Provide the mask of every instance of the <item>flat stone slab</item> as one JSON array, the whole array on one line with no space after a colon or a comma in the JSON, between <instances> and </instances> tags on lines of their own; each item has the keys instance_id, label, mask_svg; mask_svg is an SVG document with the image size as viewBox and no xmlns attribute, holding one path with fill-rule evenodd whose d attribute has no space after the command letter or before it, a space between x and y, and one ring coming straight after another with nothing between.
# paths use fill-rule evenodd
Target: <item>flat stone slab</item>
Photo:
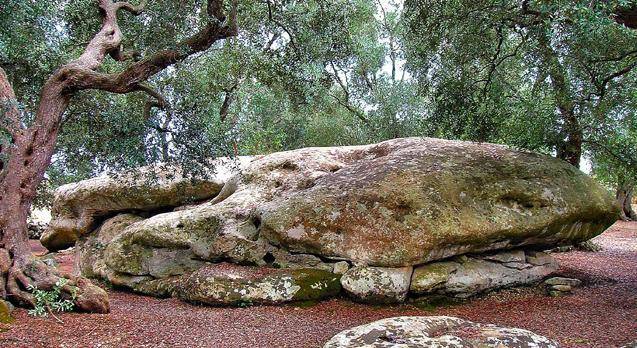
<instances>
[{"instance_id":1,"label":"flat stone slab","mask_svg":"<svg viewBox=\"0 0 637 348\"><path fill-rule=\"evenodd\" d=\"M357 348L361 347L374 348L421 347L425 348L436 347L472 348L479 347L555 348L559 347L556 342L527 330L501 327L489 324L481 324L453 317L443 316L434 316L430 317L402 317L388 318L346 330L336 335L325 344L323 348Z\"/></svg>"},{"instance_id":2,"label":"flat stone slab","mask_svg":"<svg viewBox=\"0 0 637 348\"><path fill-rule=\"evenodd\" d=\"M541 252L518 250L499 254L483 256L465 256L457 257L449 261L435 262L415 268L411 281L410 292L419 295L442 294L460 298L466 298L484 292L501 288L532 284L538 282L558 269L558 263L549 255ZM538 259L542 259L541 265L537 265L529 262L529 254L534 262Z\"/></svg>"},{"instance_id":3,"label":"flat stone slab","mask_svg":"<svg viewBox=\"0 0 637 348\"><path fill-rule=\"evenodd\" d=\"M560 285L574 287L581 285L581 280L573 278L557 277L553 277L548 279L544 282L548 285Z\"/></svg>"},{"instance_id":4,"label":"flat stone slab","mask_svg":"<svg viewBox=\"0 0 637 348\"><path fill-rule=\"evenodd\" d=\"M225 306L251 304L277 304L296 301L313 301L335 296L341 291L339 280L340 276L320 269L277 269L261 267L253 267L239 266L227 263L223 263L206 266L185 277L176 288L176 296L185 301Z\"/></svg>"}]
</instances>

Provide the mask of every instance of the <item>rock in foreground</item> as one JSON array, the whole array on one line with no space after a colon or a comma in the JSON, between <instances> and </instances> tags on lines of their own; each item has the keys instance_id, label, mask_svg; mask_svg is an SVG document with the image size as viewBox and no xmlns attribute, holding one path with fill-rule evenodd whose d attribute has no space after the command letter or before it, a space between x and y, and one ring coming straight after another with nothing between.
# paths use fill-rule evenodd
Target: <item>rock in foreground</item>
<instances>
[{"instance_id":1,"label":"rock in foreground","mask_svg":"<svg viewBox=\"0 0 637 348\"><path fill-rule=\"evenodd\" d=\"M434 316L430 317L398 317L385 319L343 331L332 338L325 344L323 348L343 348L366 347L372 348L395 347L411 347L415 348L442 347L468 348L481 347L557 348L559 344L547 338L526 330L513 328L505 328L487 324L480 324L457 318L442 316Z\"/></svg>"},{"instance_id":2,"label":"rock in foreground","mask_svg":"<svg viewBox=\"0 0 637 348\"><path fill-rule=\"evenodd\" d=\"M144 292L167 294L200 268L221 262L267 268L312 269L344 274L341 282L348 294L362 301L402 302L410 291L415 294L426 293L420 279L417 287L413 286L412 269L421 269L436 261L456 267L450 258L466 254L478 255L486 253L501 260L490 260L484 270L486 282L477 281L460 292L455 284L466 283L455 276L433 286L432 290L462 297L499 287L517 285L538 281L550 270L542 255L524 251L587 240L600 233L616 219L617 213L613 198L596 182L565 162L544 156L512 150L504 146L422 138L394 139L374 145L326 148L308 148L245 159L238 165L218 163L217 170L223 174L206 183L190 183L180 176L158 182L146 181L142 183L90 180L66 186L59 190L54 205L54 217L46 236L47 246L68 245L69 240L80 239L78 265L83 274L106 279L118 285ZM516 256L491 254L515 248L520 260L505 260Z\"/></svg>"}]
</instances>

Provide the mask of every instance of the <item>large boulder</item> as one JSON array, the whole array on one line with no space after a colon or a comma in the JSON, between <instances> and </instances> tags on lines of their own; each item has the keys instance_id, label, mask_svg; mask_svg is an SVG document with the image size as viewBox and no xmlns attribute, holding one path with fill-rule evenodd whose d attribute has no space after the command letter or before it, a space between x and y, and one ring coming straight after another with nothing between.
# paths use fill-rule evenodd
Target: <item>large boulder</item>
<instances>
[{"instance_id":1,"label":"large boulder","mask_svg":"<svg viewBox=\"0 0 637 348\"><path fill-rule=\"evenodd\" d=\"M306 149L267 156L260 160L268 163L286 161L290 176L305 172L317 162L316 157L331 157L335 172L320 176L302 189L290 190L283 196L260 205L258 211L263 223L262 234L272 242L283 245L293 250L343 258L372 266L397 267L420 264L461 254L525 246L546 246L584 241L600 233L617 219L617 210L607 190L570 164L555 158L512 150L504 146L432 139L412 138L391 140L379 144L356 148Z\"/></svg>"},{"instance_id":2,"label":"large boulder","mask_svg":"<svg viewBox=\"0 0 637 348\"><path fill-rule=\"evenodd\" d=\"M488 324L481 324L453 317L441 316L434 316L430 317L402 317L388 318L346 330L336 335L325 344L323 348L343 348L366 347L372 348L409 347L417 348L440 347L468 348L483 347L555 348L559 347L557 343L547 338L526 330L514 328L506 328Z\"/></svg>"},{"instance_id":3,"label":"large boulder","mask_svg":"<svg viewBox=\"0 0 637 348\"><path fill-rule=\"evenodd\" d=\"M84 272L138 291L168 294L189 274L207 264L223 261L242 265L347 272L343 285L351 296L392 302L403 299L410 284L409 276L388 297L375 290L356 293L366 281L372 289L387 289L383 285L401 270L468 253L478 254L506 249L538 248L587 240L600 233L615 220L618 210L608 192L589 177L565 162L545 156L512 150L504 146L423 138L394 139L374 145L323 148L308 148L243 159L208 181L191 182L180 176L167 181L120 181L107 178L93 179L61 188L55 200L54 216L45 243L50 247L66 246L83 236L79 246ZM386 278L361 277L360 269L385 269ZM541 262L542 255L526 254L526 264L535 256ZM115 224L112 218L126 220ZM380 282L373 284L368 279L376 279Z\"/></svg>"}]
</instances>

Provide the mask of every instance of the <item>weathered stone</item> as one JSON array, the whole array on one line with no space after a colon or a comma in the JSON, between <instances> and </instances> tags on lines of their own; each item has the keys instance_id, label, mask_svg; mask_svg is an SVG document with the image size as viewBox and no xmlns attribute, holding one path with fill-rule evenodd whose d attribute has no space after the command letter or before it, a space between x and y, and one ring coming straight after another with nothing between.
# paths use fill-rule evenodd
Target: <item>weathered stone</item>
<instances>
[{"instance_id":1,"label":"weathered stone","mask_svg":"<svg viewBox=\"0 0 637 348\"><path fill-rule=\"evenodd\" d=\"M13 323L14 319L11 315L12 309L13 309L11 304L7 301L0 299L0 323L7 324Z\"/></svg>"},{"instance_id":2,"label":"weathered stone","mask_svg":"<svg viewBox=\"0 0 637 348\"><path fill-rule=\"evenodd\" d=\"M532 251L528 251L526 254L526 262L533 265L539 266L549 264L554 262L554 260L549 254L542 252Z\"/></svg>"},{"instance_id":3,"label":"weathered stone","mask_svg":"<svg viewBox=\"0 0 637 348\"><path fill-rule=\"evenodd\" d=\"M181 169L173 167L145 167L137 171L115 176L105 175L76 183L61 186L56 190L52 210L52 219L46 231L41 238L42 244L51 251L59 250L72 246L79 237L91 231L95 226L96 219L116 212L137 210L151 212L155 210L179 206L189 202L197 202L217 195L233 172L234 162L221 159L213 163L215 170L208 180L193 180L182 175Z\"/></svg>"},{"instance_id":4,"label":"weathered stone","mask_svg":"<svg viewBox=\"0 0 637 348\"><path fill-rule=\"evenodd\" d=\"M76 281L76 286L80 287L82 290L78 296L74 300L77 310L84 312L95 313L108 313L110 310L110 305L108 301L108 296L105 290L93 284L85 278L78 278Z\"/></svg>"},{"instance_id":5,"label":"weathered stone","mask_svg":"<svg viewBox=\"0 0 637 348\"><path fill-rule=\"evenodd\" d=\"M349 263L348 263L345 261L341 261L336 263L333 265L333 273L341 275L345 274L349 269L350 267Z\"/></svg>"},{"instance_id":6,"label":"weathered stone","mask_svg":"<svg viewBox=\"0 0 637 348\"><path fill-rule=\"evenodd\" d=\"M267 304L275 304L296 301L307 301L318 300L337 295L340 291L339 276L332 273L316 269L304 269L282 270L263 268L236 266L230 264L209 265L200 269L184 279L177 288L177 296L183 300L214 305Z\"/></svg>"},{"instance_id":7,"label":"weathered stone","mask_svg":"<svg viewBox=\"0 0 637 348\"><path fill-rule=\"evenodd\" d=\"M581 285L581 280L573 278L557 277L553 277L546 280L545 283L549 285L567 285L572 287L576 287L580 285Z\"/></svg>"},{"instance_id":8,"label":"weathered stone","mask_svg":"<svg viewBox=\"0 0 637 348\"><path fill-rule=\"evenodd\" d=\"M528 263L522 262L508 262L506 263L502 263L505 267L519 269L525 269L533 267L534 265Z\"/></svg>"},{"instance_id":9,"label":"weathered stone","mask_svg":"<svg viewBox=\"0 0 637 348\"><path fill-rule=\"evenodd\" d=\"M388 318L346 330L336 335L325 344L323 348L343 348L366 347L372 348L409 347L417 348L440 347L455 347L459 348L488 347L498 348L503 347L515 347L554 348L559 347L557 343L547 338L522 329L500 327L489 324L480 324L453 317L437 316L430 317L402 317Z\"/></svg>"},{"instance_id":10,"label":"weathered stone","mask_svg":"<svg viewBox=\"0 0 637 348\"><path fill-rule=\"evenodd\" d=\"M508 251L485 255L485 256L481 257L486 260L495 261L502 263L525 263L526 261L525 252L522 250L515 250L513 251Z\"/></svg>"},{"instance_id":11,"label":"weathered stone","mask_svg":"<svg viewBox=\"0 0 637 348\"><path fill-rule=\"evenodd\" d=\"M266 156L261 161L287 161L290 165L289 175L301 174L317 157L328 158L342 167L335 173L324 175L305 190L289 190L283 200L274 199L259 208L263 223L262 235L295 251L339 257L374 266L395 267L420 264L470 252L481 252L526 245L551 245L586 239L601 232L615 220L617 212L607 191L587 176L563 161L533 154L513 151L503 146L431 139L394 139L375 145L351 148L305 149Z\"/></svg>"},{"instance_id":12,"label":"weathered stone","mask_svg":"<svg viewBox=\"0 0 637 348\"><path fill-rule=\"evenodd\" d=\"M565 293L560 291L554 290L550 290L549 292L549 296L554 297L559 297L565 295Z\"/></svg>"},{"instance_id":13,"label":"weathered stone","mask_svg":"<svg viewBox=\"0 0 637 348\"><path fill-rule=\"evenodd\" d=\"M579 243L576 243L575 247L576 249L591 252L599 252L603 250L602 246L594 241L593 240L590 240Z\"/></svg>"},{"instance_id":14,"label":"weathered stone","mask_svg":"<svg viewBox=\"0 0 637 348\"><path fill-rule=\"evenodd\" d=\"M346 293L356 300L369 303L395 303L404 301L409 290L410 279L413 269L412 267L394 268L387 268L363 266L358 266L347 271L341 278L341 284Z\"/></svg>"},{"instance_id":15,"label":"weathered stone","mask_svg":"<svg viewBox=\"0 0 637 348\"><path fill-rule=\"evenodd\" d=\"M569 285L553 285L549 288L552 290L564 292L570 292L572 291L572 287Z\"/></svg>"},{"instance_id":16,"label":"weathered stone","mask_svg":"<svg viewBox=\"0 0 637 348\"><path fill-rule=\"evenodd\" d=\"M517 286L535 283L540 281L549 274L557 270L557 263L553 260L546 264L538 266L516 262L502 263L493 260L495 256L491 255L487 259L476 256L459 258L453 261L434 262L415 268L411 281L410 290L417 295L442 294L462 298L470 297L479 293L505 287ZM508 260L511 253L508 253L500 259ZM524 253L522 250L522 258Z\"/></svg>"},{"instance_id":17,"label":"weathered stone","mask_svg":"<svg viewBox=\"0 0 637 348\"><path fill-rule=\"evenodd\" d=\"M392 269L415 266L469 253L490 253L494 259L478 262L495 264L484 274L498 274L507 278L498 280L483 274L483 280L470 279L462 260L474 262L474 257L462 256L449 262L460 264L462 269L438 285L422 285L438 290L453 285L470 293L517 283L508 278L534 279L554 265L541 254L530 253L522 260L519 250L498 256L494 251L529 246L537 249L589 239L602 231L615 220L617 211L612 198L604 188L567 163L544 156L512 150L504 146L422 138L408 138L361 146L301 149L252 158L239 164L241 171L231 175L218 175L208 182L192 183L178 176L149 185L146 181L121 183L111 178L98 178L61 188L56 198L48 245L66 245L97 226L105 217L121 213L134 213L138 219L116 231L108 243L102 243L90 235L77 246L88 254L80 258L92 275L141 292L168 294L174 291L173 280L198 269L204 264L225 261L237 264L295 269L311 268L332 271L334 262L343 261L351 264ZM396 289L378 296L383 302L404 299L410 278L403 275ZM384 272L374 284L393 283L390 272ZM362 299L373 292L363 291ZM346 274L358 274L351 269Z\"/></svg>"},{"instance_id":18,"label":"weathered stone","mask_svg":"<svg viewBox=\"0 0 637 348\"><path fill-rule=\"evenodd\" d=\"M107 278L106 271L107 273L103 252L107 245L116 237L123 232L125 228L144 219L139 216L131 214L120 214L109 219L105 220L99 228L91 234L81 238L77 243L75 250L75 269L85 276L93 278L98 277Z\"/></svg>"},{"instance_id":19,"label":"weathered stone","mask_svg":"<svg viewBox=\"0 0 637 348\"><path fill-rule=\"evenodd\" d=\"M324 262L317 256L306 254L291 254L281 250L276 250L271 252L274 258L272 265L277 268L313 268L326 270L331 272L333 268L332 265ZM266 255L264 260L269 263Z\"/></svg>"}]
</instances>

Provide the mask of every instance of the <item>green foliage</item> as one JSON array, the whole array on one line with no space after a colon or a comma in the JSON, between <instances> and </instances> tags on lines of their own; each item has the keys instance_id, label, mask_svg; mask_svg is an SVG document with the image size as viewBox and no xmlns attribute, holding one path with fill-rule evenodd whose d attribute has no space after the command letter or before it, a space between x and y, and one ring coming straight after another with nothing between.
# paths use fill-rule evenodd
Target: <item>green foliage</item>
<instances>
[{"instance_id":1,"label":"green foliage","mask_svg":"<svg viewBox=\"0 0 637 348\"><path fill-rule=\"evenodd\" d=\"M45 317L51 312L65 312L72 311L74 307L74 301L76 297L76 293L77 289L73 287L71 300L62 297L62 290L69 281L61 277L49 292L30 285L28 290L32 292L35 302L34 308L28 311L29 315Z\"/></svg>"},{"instance_id":2,"label":"green foliage","mask_svg":"<svg viewBox=\"0 0 637 348\"><path fill-rule=\"evenodd\" d=\"M340 0L278 1L240 1L238 37L215 44L210 50L158 74L148 83L170 103L166 110L153 109L147 116L143 112L148 97L140 93L120 95L91 91L76 95L64 117L53 162L47 174L47 186L40 191L109 171L113 172L148 164L179 164L195 177L206 174L207 160L212 157L260 154L303 147L361 144L408 136L425 136L495 142L554 155L567 139L568 132L558 102L567 100L573 107L595 175L610 184L637 178L635 136L637 32L613 21L613 12L619 5L629 7L637 1L529 1L527 11L515 0L441 1L413 0L399 1ZM48 76L60 65L78 56L101 25L94 0L42 1L7 1L0 4L0 65L8 72L29 123L30 111L37 106L39 90ZM125 48L138 50L144 55L172 46L205 24L201 0L169 1L149 1L147 11L138 18L122 12L119 17ZM102 72L119 72L128 64L107 60ZM565 89L557 90L551 72L560 72L565 78ZM40 206L51 201L46 195L41 195Z\"/></svg>"},{"instance_id":3,"label":"green foliage","mask_svg":"<svg viewBox=\"0 0 637 348\"><path fill-rule=\"evenodd\" d=\"M571 110L576 119L575 128L582 133L584 149L601 170L607 161L616 172L618 162L610 149L626 162L630 136L627 129L635 115L634 100L637 81L637 32L614 21L614 11L620 6L634 5L635 1L590 2L586 1L528 1L526 9L520 1L461 1L445 2L422 0L407 0L405 14L407 58L412 73L419 81L421 92L431 96L431 121L435 123L436 136L503 143L526 149L555 154L569 138L569 124L560 108ZM637 174L634 162L620 167Z\"/></svg>"}]
</instances>

